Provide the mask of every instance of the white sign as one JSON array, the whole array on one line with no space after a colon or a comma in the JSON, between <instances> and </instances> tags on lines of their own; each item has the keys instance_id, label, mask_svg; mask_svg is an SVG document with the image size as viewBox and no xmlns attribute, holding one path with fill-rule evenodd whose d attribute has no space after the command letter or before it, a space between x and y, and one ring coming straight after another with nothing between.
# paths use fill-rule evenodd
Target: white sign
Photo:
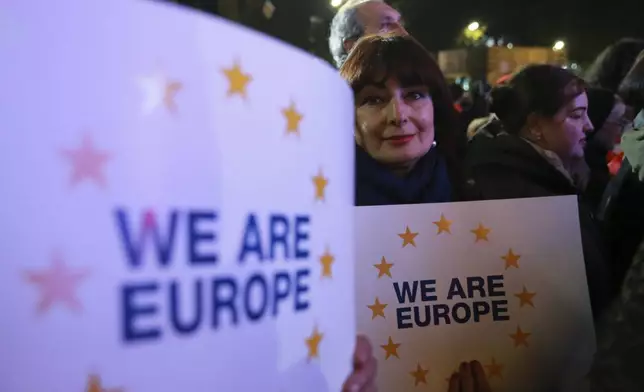
<instances>
[{"instance_id":1,"label":"white sign","mask_svg":"<svg viewBox=\"0 0 644 392\"><path fill-rule=\"evenodd\" d=\"M317 59L233 24L175 6L149 1L112 0L103 2L72 0L33 3L17 1L3 2L0 19L17 28L10 40L0 39L0 134L0 173L2 196L0 207L0 350L0 390L20 392L52 391L135 392L338 391L350 371L355 339L353 281L353 173L352 94L335 70Z\"/></svg>"},{"instance_id":2,"label":"white sign","mask_svg":"<svg viewBox=\"0 0 644 392\"><path fill-rule=\"evenodd\" d=\"M449 377L462 361L479 360L485 368L494 391L581 391L596 347L582 252L575 196L569 197L423 205L368 207L357 208L356 241L358 263L356 269L358 331L367 334L372 340L379 363L378 387L383 391L406 390L446 391Z\"/></svg>"}]
</instances>

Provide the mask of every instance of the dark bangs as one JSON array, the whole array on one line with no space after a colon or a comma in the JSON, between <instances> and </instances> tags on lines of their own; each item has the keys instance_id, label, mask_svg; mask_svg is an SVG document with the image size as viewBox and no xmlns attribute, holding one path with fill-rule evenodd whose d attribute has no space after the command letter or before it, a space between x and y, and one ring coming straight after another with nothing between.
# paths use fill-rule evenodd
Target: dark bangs
<instances>
[{"instance_id":1,"label":"dark bangs","mask_svg":"<svg viewBox=\"0 0 644 392\"><path fill-rule=\"evenodd\" d=\"M575 100L580 94L586 93L587 85L585 81L579 77L574 76L565 86L559 96L558 99L561 105L559 109Z\"/></svg>"},{"instance_id":2,"label":"dark bangs","mask_svg":"<svg viewBox=\"0 0 644 392\"><path fill-rule=\"evenodd\" d=\"M440 81L443 77L441 72L431 55L418 43L412 37L392 36L366 36L359 41L340 70L341 75L349 84L356 94L366 86L383 84L390 78L396 79L403 87L416 86L426 86L432 96L440 93Z\"/></svg>"}]
</instances>

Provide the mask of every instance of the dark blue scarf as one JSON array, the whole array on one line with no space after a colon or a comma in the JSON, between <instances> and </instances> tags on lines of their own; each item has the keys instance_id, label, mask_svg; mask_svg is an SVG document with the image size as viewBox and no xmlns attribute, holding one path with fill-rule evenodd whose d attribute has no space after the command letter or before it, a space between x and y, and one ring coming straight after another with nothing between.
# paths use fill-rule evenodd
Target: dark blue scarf
<instances>
[{"instance_id":1,"label":"dark blue scarf","mask_svg":"<svg viewBox=\"0 0 644 392\"><path fill-rule=\"evenodd\" d=\"M420 159L409 174L405 177L398 176L370 156L360 147L356 145L356 187L355 206L362 206L432 203L451 202L451 188L445 162L435 148L431 148L428 153Z\"/></svg>"}]
</instances>

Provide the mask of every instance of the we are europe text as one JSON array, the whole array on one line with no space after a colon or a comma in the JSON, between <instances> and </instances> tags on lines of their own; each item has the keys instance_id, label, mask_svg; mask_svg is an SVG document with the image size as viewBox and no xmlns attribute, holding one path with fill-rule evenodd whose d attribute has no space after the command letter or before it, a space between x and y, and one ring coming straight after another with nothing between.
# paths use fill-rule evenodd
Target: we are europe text
<instances>
[{"instance_id":1,"label":"we are europe text","mask_svg":"<svg viewBox=\"0 0 644 392\"><path fill-rule=\"evenodd\" d=\"M492 321L506 321L510 319L507 306L509 301L500 298L506 295L504 290L503 275L491 275L486 277L469 277L461 279L457 278L451 279L446 295L440 302L437 295L436 280L432 279L407 282L394 282L393 286L399 305L407 304L397 308L396 312L398 329L444 325L453 323L460 324L481 322L484 315L491 315ZM449 304L441 303L446 301L453 301Z\"/></svg>"},{"instance_id":2,"label":"we are europe text","mask_svg":"<svg viewBox=\"0 0 644 392\"><path fill-rule=\"evenodd\" d=\"M310 215L274 213L258 214L250 213L243 217L243 231L232 238L240 243L236 248L234 267L221 272L219 215L217 211L205 209L171 209L161 214L152 210L132 212L120 207L113 214L118 240L121 245L128 272L127 278L119 284L120 338L127 343L158 341L169 336L186 337L202 333L215 332L223 328L256 323L271 318L276 318L285 312L296 313L309 310L310 250L311 220ZM232 274L232 270L244 272Z\"/></svg>"}]
</instances>

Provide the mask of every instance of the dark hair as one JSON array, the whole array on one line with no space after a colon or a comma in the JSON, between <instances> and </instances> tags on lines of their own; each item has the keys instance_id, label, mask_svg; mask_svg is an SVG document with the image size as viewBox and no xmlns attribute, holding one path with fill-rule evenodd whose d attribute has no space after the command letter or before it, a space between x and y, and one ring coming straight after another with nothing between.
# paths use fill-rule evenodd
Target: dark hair
<instances>
[{"instance_id":1,"label":"dark hair","mask_svg":"<svg viewBox=\"0 0 644 392\"><path fill-rule=\"evenodd\" d=\"M427 87L432 98L434 110L435 128L435 137L437 148L446 160L455 191L459 193L462 182L462 162L465 154L466 136L464 132L459 132L457 116L448 86L443 74L433 56L418 42L410 36L382 35L374 35L361 38L356 44L340 69L341 76L349 83L355 94L359 93L366 85L383 82L390 78L396 78L400 83L414 85L422 85Z\"/></svg>"},{"instance_id":2,"label":"dark hair","mask_svg":"<svg viewBox=\"0 0 644 392\"><path fill-rule=\"evenodd\" d=\"M590 139L601 129L608 118L617 102L615 93L607 89L591 87L587 89L588 101L588 114L589 118L592 123L594 128L592 132L587 134Z\"/></svg>"},{"instance_id":3,"label":"dark hair","mask_svg":"<svg viewBox=\"0 0 644 392\"><path fill-rule=\"evenodd\" d=\"M560 67L549 65L529 65L521 70L503 85L495 87L491 94L492 105L491 110L500 120L503 124L505 131L511 134L518 134L526 123L530 114L536 114L546 117L553 117L566 105L586 90L584 81L572 73Z\"/></svg>"},{"instance_id":4,"label":"dark hair","mask_svg":"<svg viewBox=\"0 0 644 392\"><path fill-rule=\"evenodd\" d=\"M618 92L626 104L640 110L644 109L644 49L639 55L635 63L631 69L620 84Z\"/></svg>"},{"instance_id":5,"label":"dark hair","mask_svg":"<svg viewBox=\"0 0 644 392\"><path fill-rule=\"evenodd\" d=\"M629 38L623 38L604 49L595 60L585 75L585 79L589 85L608 89L616 93L619 86L625 76L633 65L637 56L644 48L644 40Z\"/></svg>"}]
</instances>

